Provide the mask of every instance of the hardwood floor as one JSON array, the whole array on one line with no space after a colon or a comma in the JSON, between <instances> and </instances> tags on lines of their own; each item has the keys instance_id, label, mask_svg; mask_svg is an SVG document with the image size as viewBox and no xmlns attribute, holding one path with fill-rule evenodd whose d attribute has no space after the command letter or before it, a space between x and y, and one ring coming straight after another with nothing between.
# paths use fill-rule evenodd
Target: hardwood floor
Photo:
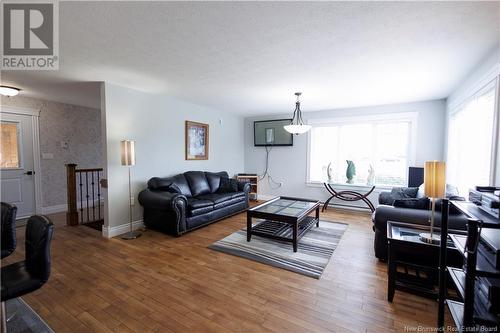
<instances>
[{"instance_id":1,"label":"hardwood floor","mask_svg":"<svg viewBox=\"0 0 500 333\"><path fill-rule=\"evenodd\" d=\"M23 297L56 332L328 332L405 332L405 326L436 326L437 302L396 291L393 304L386 301L386 265L375 259L373 252L373 234L369 214L330 209L321 215L322 220L348 222L349 226L324 273L320 280L208 249L208 245L245 226L245 214L240 214L177 238L148 230L137 240L125 241L118 238L109 240L100 237L99 232L87 227L66 227L64 214L50 215L56 225L52 247L53 270L50 280L42 289ZM4 264L20 260L24 257L24 228L18 228L18 249Z\"/></svg>"}]
</instances>

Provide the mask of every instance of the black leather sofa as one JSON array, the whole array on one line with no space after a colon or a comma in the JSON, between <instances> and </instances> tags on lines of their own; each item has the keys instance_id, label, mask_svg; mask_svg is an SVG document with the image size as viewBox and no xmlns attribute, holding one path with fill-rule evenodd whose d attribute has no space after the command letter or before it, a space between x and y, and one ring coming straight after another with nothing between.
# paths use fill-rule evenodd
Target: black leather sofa
<instances>
[{"instance_id":1,"label":"black leather sofa","mask_svg":"<svg viewBox=\"0 0 500 333\"><path fill-rule=\"evenodd\" d=\"M379 198L379 204L372 216L373 228L375 233L374 244L375 256L381 260L387 260L387 222L391 221L429 226L431 211L427 208L421 209L398 207L394 206L395 200L408 199L418 199L425 198L422 185L418 190L411 193L405 191L410 188L397 188L390 192L386 191L380 193ZM449 217L448 230L466 230L466 226L467 220L466 216L451 208ZM440 227L441 223L441 199L436 199L435 227ZM458 193L448 193L446 196L452 200L465 200L457 195Z\"/></svg>"},{"instance_id":2,"label":"black leather sofa","mask_svg":"<svg viewBox=\"0 0 500 333\"><path fill-rule=\"evenodd\" d=\"M163 178L153 177L148 182L148 187L139 194L139 202L144 208L144 222L147 227L177 236L229 216L246 210L249 206L249 200L250 184L229 180L227 172L220 172L216 173L199 171L189 171L172 177ZM221 178L224 185L228 183L234 185L232 189L221 186Z\"/></svg>"}]
</instances>

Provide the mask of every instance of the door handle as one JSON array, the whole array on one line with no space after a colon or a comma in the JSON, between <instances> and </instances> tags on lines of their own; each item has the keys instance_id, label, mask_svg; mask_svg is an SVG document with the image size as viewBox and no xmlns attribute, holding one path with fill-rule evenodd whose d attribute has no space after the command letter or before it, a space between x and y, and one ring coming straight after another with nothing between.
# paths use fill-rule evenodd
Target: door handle
<instances>
[{"instance_id":1,"label":"door handle","mask_svg":"<svg viewBox=\"0 0 500 333\"><path fill-rule=\"evenodd\" d=\"M33 171L28 171L24 173L27 175L32 175L36 173Z\"/></svg>"}]
</instances>

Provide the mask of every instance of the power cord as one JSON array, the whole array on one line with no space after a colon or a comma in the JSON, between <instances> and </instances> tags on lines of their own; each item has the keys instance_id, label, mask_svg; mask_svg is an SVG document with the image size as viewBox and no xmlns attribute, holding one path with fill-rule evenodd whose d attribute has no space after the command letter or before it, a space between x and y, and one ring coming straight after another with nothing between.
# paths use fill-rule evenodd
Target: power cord
<instances>
[{"instance_id":1,"label":"power cord","mask_svg":"<svg viewBox=\"0 0 500 333\"><path fill-rule=\"evenodd\" d=\"M262 175L259 176L259 181L263 180L267 176L268 183L271 189L276 189L280 188L283 184L283 182L276 182L270 174L269 171L269 155L272 149L272 147L267 146L265 147L266 151L266 156L265 169Z\"/></svg>"}]
</instances>

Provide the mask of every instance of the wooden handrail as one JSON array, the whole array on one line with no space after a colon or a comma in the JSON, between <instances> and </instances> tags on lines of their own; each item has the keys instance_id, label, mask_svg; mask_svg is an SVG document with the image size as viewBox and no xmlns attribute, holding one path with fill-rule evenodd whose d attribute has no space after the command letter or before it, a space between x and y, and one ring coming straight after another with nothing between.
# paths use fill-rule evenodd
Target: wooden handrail
<instances>
[{"instance_id":1,"label":"wooden handrail","mask_svg":"<svg viewBox=\"0 0 500 333\"><path fill-rule=\"evenodd\" d=\"M74 170L78 173L79 172L94 172L103 171L103 168L90 168L86 169L78 169Z\"/></svg>"},{"instance_id":2,"label":"wooden handrail","mask_svg":"<svg viewBox=\"0 0 500 333\"><path fill-rule=\"evenodd\" d=\"M67 225L71 226L78 225L77 197L76 192L76 164L66 164L67 176L67 200L68 208L66 216L67 221Z\"/></svg>"}]
</instances>

